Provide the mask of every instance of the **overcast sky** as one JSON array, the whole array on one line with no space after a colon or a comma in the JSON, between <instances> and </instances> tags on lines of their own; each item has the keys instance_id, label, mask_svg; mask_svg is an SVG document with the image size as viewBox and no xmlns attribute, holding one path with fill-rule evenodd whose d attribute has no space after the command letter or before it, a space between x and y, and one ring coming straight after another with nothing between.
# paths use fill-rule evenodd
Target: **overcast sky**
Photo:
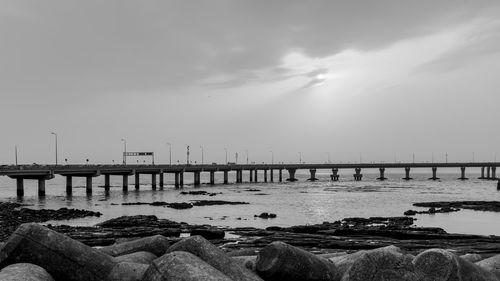
<instances>
[{"instance_id":1,"label":"overcast sky","mask_svg":"<svg viewBox=\"0 0 500 281\"><path fill-rule=\"evenodd\" d=\"M57 132L59 142L59 162L82 163L88 158L93 163L120 162L125 137L128 151L155 151L157 164L168 162L168 141L172 144L172 161L186 162L186 145L191 145L191 160L201 162L201 146L204 146L205 162L224 162L226 148L231 162L239 152L239 162L246 162L246 149L251 162L270 162L272 150L275 162L297 162L301 151L303 161L324 163L330 155L332 162L363 161L413 161L430 161L433 152L435 161L444 161L447 152L449 161L471 161L474 153L476 161L493 161L497 151L500 161L500 51L500 1L292 1L184 1L69 1L10 1L0 0L0 116L1 120L0 163L14 163L14 145L18 146L20 163L52 163L54 159L54 136L49 132Z\"/></svg>"}]
</instances>

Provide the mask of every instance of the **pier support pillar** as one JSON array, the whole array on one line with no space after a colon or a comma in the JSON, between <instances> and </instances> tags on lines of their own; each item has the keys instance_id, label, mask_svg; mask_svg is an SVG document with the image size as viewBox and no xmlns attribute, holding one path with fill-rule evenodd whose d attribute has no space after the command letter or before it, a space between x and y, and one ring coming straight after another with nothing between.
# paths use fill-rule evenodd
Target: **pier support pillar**
<instances>
[{"instance_id":1,"label":"pier support pillar","mask_svg":"<svg viewBox=\"0 0 500 281\"><path fill-rule=\"evenodd\" d=\"M500 179L497 184L497 190L500 190Z\"/></svg>"},{"instance_id":2,"label":"pier support pillar","mask_svg":"<svg viewBox=\"0 0 500 281\"><path fill-rule=\"evenodd\" d=\"M68 195L72 194L72 176L66 176L66 192Z\"/></svg>"},{"instance_id":3,"label":"pier support pillar","mask_svg":"<svg viewBox=\"0 0 500 281\"><path fill-rule=\"evenodd\" d=\"M361 170L361 168L355 168L355 174L353 174L354 180L357 181L361 181L362 177Z\"/></svg>"},{"instance_id":4,"label":"pier support pillar","mask_svg":"<svg viewBox=\"0 0 500 281\"><path fill-rule=\"evenodd\" d=\"M17 190L17 196L24 196L24 182L23 178L16 178Z\"/></svg>"},{"instance_id":5,"label":"pier support pillar","mask_svg":"<svg viewBox=\"0 0 500 281\"><path fill-rule=\"evenodd\" d=\"M110 188L110 176L109 174L105 174L104 176L105 178L104 189L108 191Z\"/></svg>"},{"instance_id":6,"label":"pier support pillar","mask_svg":"<svg viewBox=\"0 0 500 281\"><path fill-rule=\"evenodd\" d=\"M242 177L243 175L242 170L237 170L236 173L236 179L237 183L242 183Z\"/></svg>"},{"instance_id":7,"label":"pier support pillar","mask_svg":"<svg viewBox=\"0 0 500 281\"><path fill-rule=\"evenodd\" d=\"M489 165L486 169L487 173L486 176L487 179L491 179L490 174L490 169Z\"/></svg>"},{"instance_id":8,"label":"pier support pillar","mask_svg":"<svg viewBox=\"0 0 500 281\"><path fill-rule=\"evenodd\" d=\"M42 197L45 196L45 179L38 179L38 196Z\"/></svg>"},{"instance_id":9,"label":"pier support pillar","mask_svg":"<svg viewBox=\"0 0 500 281\"><path fill-rule=\"evenodd\" d=\"M310 171L310 179L309 177L308 181L314 181L319 180L315 177L316 171L316 169L312 169L308 170Z\"/></svg>"},{"instance_id":10,"label":"pier support pillar","mask_svg":"<svg viewBox=\"0 0 500 281\"><path fill-rule=\"evenodd\" d=\"M210 185L214 185L215 183L215 171L210 171Z\"/></svg>"},{"instance_id":11,"label":"pier support pillar","mask_svg":"<svg viewBox=\"0 0 500 281\"><path fill-rule=\"evenodd\" d=\"M92 176L87 176L86 179L86 192L87 194L91 194L92 192Z\"/></svg>"},{"instance_id":12,"label":"pier support pillar","mask_svg":"<svg viewBox=\"0 0 500 281\"><path fill-rule=\"evenodd\" d=\"M437 167L432 167L432 177L428 179L434 180L438 180L439 178L437 176Z\"/></svg>"},{"instance_id":13,"label":"pier support pillar","mask_svg":"<svg viewBox=\"0 0 500 281\"><path fill-rule=\"evenodd\" d=\"M252 182L253 182L253 170L249 170L249 181Z\"/></svg>"},{"instance_id":14,"label":"pier support pillar","mask_svg":"<svg viewBox=\"0 0 500 281\"><path fill-rule=\"evenodd\" d=\"M480 175L479 179L484 179L485 178L485 174L484 173L485 167L481 167L481 177Z\"/></svg>"},{"instance_id":15,"label":"pier support pillar","mask_svg":"<svg viewBox=\"0 0 500 281\"><path fill-rule=\"evenodd\" d=\"M184 172L179 172L179 186L182 187L183 187L184 181Z\"/></svg>"},{"instance_id":16,"label":"pier support pillar","mask_svg":"<svg viewBox=\"0 0 500 281\"><path fill-rule=\"evenodd\" d=\"M279 173L278 178L279 176L279 182L282 182L283 177L282 176L282 169L279 169Z\"/></svg>"},{"instance_id":17,"label":"pier support pillar","mask_svg":"<svg viewBox=\"0 0 500 281\"><path fill-rule=\"evenodd\" d=\"M379 171L380 175L378 179L377 177L377 179L382 181L387 179L385 176L385 168L379 168Z\"/></svg>"},{"instance_id":18,"label":"pier support pillar","mask_svg":"<svg viewBox=\"0 0 500 281\"><path fill-rule=\"evenodd\" d=\"M154 174L151 174L151 178L152 176L151 180L152 190L156 190L157 185L156 178L156 174L152 173Z\"/></svg>"},{"instance_id":19,"label":"pier support pillar","mask_svg":"<svg viewBox=\"0 0 500 281\"><path fill-rule=\"evenodd\" d=\"M224 173L224 184L228 184L228 171L226 170L222 173Z\"/></svg>"},{"instance_id":20,"label":"pier support pillar","mask_svg":"<svg viewBox=\"0 0 500 281\"><path fill-rule=\"evenodd\" d=\"M254 171L254 180L257 184L258 180L258 171L256 168Z\"/></svg>"},{"instance_id":21,"label":"pier support pillar","mask_svg":"<svg viewBox=\"0 0 500 281\"><path fill-rule=\"evenodd\" d=\"M410 176L410 167L405 167L405 177L402 179L407 180L411 180L412 178Z\"/></svg>"},{"instance_id":22,"label":"pier support pillar","mask_svg":"<svg viewBox=\"0 0 500 281\"><path fill-rule=\"evenodd\" d=\"M137 173L135 175L135 189L137 189L138 190L140 186L140 175L141 174Z\"/></svg>"},{"instance_id":23,"label":"pier support pillar","mask_svg":"<svg viewBox=\"0 0 500 281\"><path fill-rule=\"evenodd\" d=\"M492 175L492 179L495 180L497 179L496 174L496 167L491 167Z\"/></svg>"},{"instance_id":24,"label":"pier support pillar","mask_svg":"<svg viewBox=\"0 0 500 281\"><path fill-rule=\"evenodd\" d=\"M274 178L273 173L274 175L273 169L270 169L270 182L274 182Z\"/></svg>"},{"instance_id":25,"label":"pier support pillar","mask_svg":"<svg viewBox=\"0 0 500 281\"><path fill-rule=\"evenodd\" d=\"M123 183L122 185L123 191L128 191L128 175L123 175Z\"/></svg>"},{"instance_id":26,"label":"pier support pillar","mask_svg":"<svg viewBox=\"0 0 500 281\"><path fill-rule=\"evenodd\" d=\"M332 168L332 175L330 175L330 176L332 180L333 181L337 181L339 180L339 176L338 173L339 169L337 168Z\"/></svg>"},{"instance_id":27,"label":"pier support pillar","mask_svg":"<svg viewBox=\"0 0 500 281\"><path fill-rule=\"evenodd\" d=\"M198 186L202 183L200 181L201 175L200 177L200 172L196 172L196 171L193 173L194 177L194 186Z\"/></svg>"},{"instance_id":28,"label":"pier support pillar","mask_svg":"<svg viewBox=\"0 0 500 281\"><path fill-rule=\"evenodd\" d=\"M466 167L460 167L461 173L461 177L458 179L462 180L466 180L469 179L465 177L465 173Z\"/></svg>"},{"instance_id":29,"label":"pier support pillar","mask_svg":"<svg viewBox=\"0 0 500 281\"><path fill-rule=\"evenodd\" d=\"M287 169L289 174L289 178L285 180L292 182L294 182L298 180L295 177L296 169Z\"/></svg>"},{"instance_id":30,"label":"pier support pillar","mask_svg":"<svg viewBox=\"0 0 500 281\"><path fill-rule=\"evenodd\" d=\"M175 188L179 188L179 172L175 172L175 182L174 184Z\"/></svg>"},{"instance_id":31,"label":"pier support pillar","mask_svg":"<svg viewBox=\"0 0 500 281\"><path fill-rule=\"evenodd\" d=\"M164 174L165 173L161 172L159 174L159 185L160 189L163 189L164 187Z\"/></svg>"},{"instance_id":32,"label":"pier support pillar","mask_svg":"<svg viewBox=\"0 0 500 281\"><path fill-rule=\"evenodd\" d=\"M267 170L268 169L264 170L264 182L267 183Z\"/></svg>"}]
</instances>

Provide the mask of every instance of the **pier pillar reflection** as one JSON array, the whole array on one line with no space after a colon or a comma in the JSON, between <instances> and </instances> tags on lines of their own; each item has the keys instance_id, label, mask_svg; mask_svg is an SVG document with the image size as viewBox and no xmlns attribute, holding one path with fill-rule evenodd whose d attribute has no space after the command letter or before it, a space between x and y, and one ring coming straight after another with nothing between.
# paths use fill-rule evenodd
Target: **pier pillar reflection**
<instances>
[{"instance_id":1,"label":"pier pillar reflection","mask_svg":"<svg viewBox=\"0 0 500 281\"><path fill-rule=\"evenodd\" d=\"M337 168L332 168L332 175L330 175L330 176L332 180L333 181L337 181L339 180L339 176L338 173L339 169Z\"/></svg>"},{"instance_id":2,"label":"pier pillar reflection","mask_svg":"<svg viewBox=\"0 0 500 281\"><path fill-rule=\"evenodd\" d=\"M288 177L287 181L294 182L298 180L295 177L296 169L287 169L289 174L289 179Z\"/></svg>"},{"instance_id":3,"label":"pier pillar reflection","mask_svg":"<svg viewBox=\"0 0 500 281\"><path fill-rule=\"evenodd\" d=\"M432 177L428 179L434 180L438 180L439 178L437 176L437 167L432 167Z\"/></svg>"},{"instance_id":4,"label":"pier pillar reflection","mask_svg":"<svg viewBox=\"0 0 500 281\"><path fill-rule=\"evenodd\" d=\"M151 175L151 185L153 190L156 190L157 184L156 179L156 175L157 174L153 173Z\"/></svg>"},{"instance_id":5,"label":"pier pillar reflection","mask_svg":"<svg viewBox=\"0 0 500 281\"><path fill-rule=\"evenodd\" d=\"M377 178L377 179L382 181L388 179L385 176L385 168L379 168L379 178Z\"/></svg>"},{"instance_id":6,"label":"pier pillar reflection","mask_svg":"<svg viewBox=\"0 0 500 281\"><path fill-rule=\"evenodd\" d=\"M38 178L38 195L42 197L45 196L45 179L40 178L39 180Z\"/></svg>"},{"instance_id":7,"label":"pier pillar reflection","mask_svg":"<svg viewBox=\"0 0 500 281\"><path fill-rule=\"evenodd\" d=\"M199 186L201 183L201 179L199 178L201 178L200 174L202 173L198 172L195 172L193 173L194 175L194 186Z\"/></svg>"},{"instance_id":8,"label":"pier pillar reflection","mask_svg":"<svg viewBox=\"0 0 500 281\"><path fill-rule=\"evenodd\" d=\"M123 191L128 191L128 175L123 175L122 186Z\"/></svg>"},{"instance_id":9,"label":"pier pillar reflection","mask_svg":"<svg viewBox=\"0 0 500 281\"><path fill-rule=\"evenodd\" d=\"M215 184L215 171L210 171L210 184L213 185Z\"/></svg>"},{"instance_id":10,"label":"pier pillar reflection","mask_svg":"<svg viewBox=\"0 0 500 281\"><path fill-rule=\"evenodd\" d=\"M411 180L412 178L410 176L410 167L405 167L405 177L402 179L407 180Z\"/></svg>"},{"instance_id":11,"label":"pier pillar reflection","mask_svg":"<svg viewBox=\"0 0 500 281\"><path fill-rule=\"evenodd\" d=\"M316 173L316 169L312 169L308 170L310 171L310 179L309 177L308 181L314 181L319 180L315 177Z\"/></svg>"},{"instance_id":12,"label":"pier pillar reflection","mask_svg":"<svg viewBox=\"0 0 500 281\"><path fill-rule=\"evenodd\" d=\"M86 192L87 194L91 194L92 192L92 176L87 176L86 179Z\"/></svg>"},{"instance_id":13,"label":"pier pillar reflection","mask_svg":"<svg viewBox=\"0 0 500 281\"><path fill-rule=\"evenodd\" d=\"M355 168L355 174L353 174L354 180L357 181L361 181L362 179L361 168Z\"/></svg>"},{"instance_id":14,"label":"pier pillar reflection","mask_svg":"<svg viewBox=\"0 0 500 281\"><path fill-rule=\"evenodd\" d=\"M105 174L104 177L105 177L105 181L104 186L105 190L109 190L110 186L110 176L109 174Z\"/></svg>"},{"instance_id":15,"label":"pier pillar reflection","mask_svg":"<svg viewBox=\"0 0 500 281\"><path fill-rule=\"evenodd\" d=\"M68 194L72 194L72 176L66 176L66 193Z\"/></svg>"},{"instance_id":16,"label":"pier pillar reflection","mask_svg":"<svg viewBox=\"0 0 500 281\"><path fill-rule=\"evenodd\" d=\"M138 190L140 186L140 175L141 174L137 173L135 175L135 189L137 189Z\"/></svg>"},{"instance_id":17,"label":"pier pillar reflection","mask_svg":"<svg viewBox=\"0 0 500 281\"><path fill-rule=\"evenodd\" d=\"M164 175L163 171L159 173L159 185L160 189L163 189L164 185Z\"/></svg>"},{"instance_id":18,"label":"pier pillar reflection","mask_svg":"<svg viewBox=\"0 0 500 281\"><path fill-rule=\"evenodd\" d=\"M465 173L466 167L460 167L461 173L461 175L459 179L462 180L466 180L469 178L466 178Z\"/></svg>"},{"instance_id":19,"label":"pier pillar reflection","mask_svg":"<svg viewBox=\"0 0 500 281\"><path fill-rule=\"evenodd\" d=\"M17 192L17 196L24 196L24 182L23 178L16 178Z\"/></svg>"}]
</instances>

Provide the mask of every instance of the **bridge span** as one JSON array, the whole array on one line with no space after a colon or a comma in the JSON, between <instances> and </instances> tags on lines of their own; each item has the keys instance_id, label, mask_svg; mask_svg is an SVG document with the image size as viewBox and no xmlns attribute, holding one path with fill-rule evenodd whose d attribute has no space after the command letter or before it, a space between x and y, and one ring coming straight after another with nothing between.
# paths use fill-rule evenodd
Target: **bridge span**
<instances>
[{"instance_id":1,"label":"bridge span","mask_svg":"<svg viewBox=\"0 0 500 281\"><path fill-rule=\"evenodd\" d=\"M357 181L363 180L362 169L379 169L379 175L378 180L386 180L385 170L391 168L399 168L404 169L404 180L411 180L410 169L421 169L426 168L431 170L430 180L438 180L437 168L460 168L459 180L466 180L466 168L477 167L482 170L479 179L496 180L496 168L500 166L500 162L458 162L456 163L373 163L317 164L218 164L192 165L16 165L6 165L0 166L0 176L7 176L16 180L18 196L24 196L24 180L38 180L38 196L45 196L45 182L59 175L66 177L66 194L72 194L72 178L77 177L86 177L86 190L87 194L92 194L92 178L100 176L105 176L104 190L110 190L110 176L121 176L123 180L123 190L128 190L129 184L129 176L135 176L134 188L139 190L141 174L148 174L152 177L151 183L153 189L157 189L157 177L159 181L159 187L164 188L164 174L173 174L176 188L184 186L184 173L192 173L195 187L201 185L201 172L210 173L210 184L215 184L215 172L223 172L223 184L229 184L229 172L236 172L236 183L243 183L243 172L248 172L248 182L259 182L259 171L263 176L262 182L274 182L274 172L277 171L278 181L283 182L283 169L289 173L285 181L297 181L295 174L297 170L309 170L310 176L308 180L313 181L317 180L315 171L328 169L332 172L330 176L332 181L339 181L339 169L354 169L353 179Z\"/></svg>"}]
</instances>

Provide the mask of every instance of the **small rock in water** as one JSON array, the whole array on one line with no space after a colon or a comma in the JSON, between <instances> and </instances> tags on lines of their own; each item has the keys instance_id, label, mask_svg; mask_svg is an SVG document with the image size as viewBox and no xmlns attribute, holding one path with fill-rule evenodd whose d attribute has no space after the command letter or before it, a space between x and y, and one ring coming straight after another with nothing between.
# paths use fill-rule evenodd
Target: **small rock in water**
<instances>
[{"instance_id":1,"label":"small rock in water","mask_svg":"<svg viewBox=\"0 0 500 281\"><path fill-rule=\"evenodd\" d=\"M278 216L276 215L277 214L264 212L259 215L254 215L254 217L257 217L265 219L274 218L275 218Z\"/></svg>"}]
</instances>

